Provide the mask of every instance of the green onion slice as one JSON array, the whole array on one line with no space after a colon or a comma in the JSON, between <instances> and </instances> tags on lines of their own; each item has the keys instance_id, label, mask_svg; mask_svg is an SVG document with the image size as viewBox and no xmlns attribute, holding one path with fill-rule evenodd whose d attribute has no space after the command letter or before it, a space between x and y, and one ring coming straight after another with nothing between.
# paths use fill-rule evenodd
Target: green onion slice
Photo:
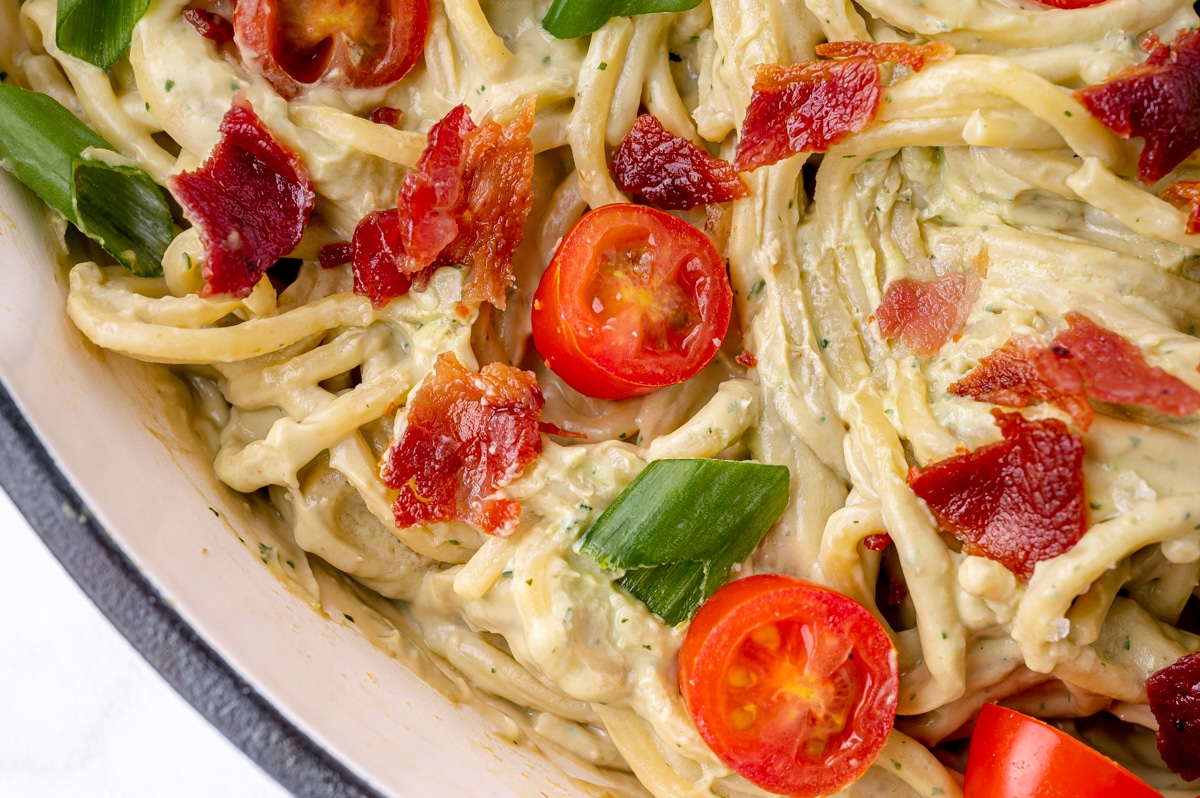
<instances>
[{"instance_id":1,"label":"green onion slice","mask_svg":"<svg viewBox=\"0 0 1200 798\"><path fill-rule=\"evenodd\" d=\"M555 0L541 22L545 30L560 39L570 39L589 34L601 28L610 18L618 16L632 16L653 13L676 12L689 10L699 5L699 0Z\"/></svg>"},{"instance_id":2,"label":"green onion slice","mask_svg":"<svg viewBox=\"0 0 1200 798\"><path fill-rule=\"evenodd\" d=\"M625 574L617 581L671 626L690 619L702 602L728 580L732 567L747 558L788 505L790 475L788 468L751 462L696 459L653 460L615 500L581 539L581 551L596 560L603 568L623 569Z\"/></svg>"},{"instance_id":3,"label":"green onion slice","mask_svg":"<svg viewBox=\"0 0 1200 798\"><path fill-rule=\"evenodd\" d=\"M142 276L162 275L161 260L176 231L168 202L161 188L141 169L124 163L113 147L49 96L0 83L0 164L11 171L46 203L96 242L133 273ZM105 151L114 153L111 158L102 157Z\"/></svg>"},{"instance_id":4,"label":"green onion slice","mask_svg":"<svg viewBox=\"0 0 1200 798\"><path fill-rule=\"evenodd\" d=\"M150 0L59 0L57 9L56 40L60 50L103 69L107 69L129 48L133 27L149 8Z\"/></svg>"}]
</instances>

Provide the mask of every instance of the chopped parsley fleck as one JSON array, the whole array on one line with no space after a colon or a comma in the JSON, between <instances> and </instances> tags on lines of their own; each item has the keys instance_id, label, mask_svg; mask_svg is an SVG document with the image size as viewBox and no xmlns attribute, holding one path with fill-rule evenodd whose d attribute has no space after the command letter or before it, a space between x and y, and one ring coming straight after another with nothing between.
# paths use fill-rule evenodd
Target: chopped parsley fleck
<instances>
[{"instance_id":1,"label":"chopped parsley fleck","mask_svg":"<svg viewBox=\"0 0 1200 798\"><path fill-rule=\"evenodd\" d=\"M354 618L350 615L345 613L343 613L344 618L351 623L355 623L355 622Z\"/></svg>"},{"instance_id":2,"label":"chopped parsley fleck","mask_svg":"<svg viewBox=\"0 0 1200 798\"><path fill-rule=\"evenodd\" d=\"M606 70L608 66L607 62L600 62L598 66L599 71L604 71Z\"/></svg>"},{"instance_id":3,"label":"chopped parsley fleck","mask_svg":"<svg viewBox=\"0 0 1200 798\"><path fill-rule=\"evenodd\" d=\"M176 86L176 82L173 80L167 80L164 87L165 91L169 92Z\"/></svg>"}]
</instances>

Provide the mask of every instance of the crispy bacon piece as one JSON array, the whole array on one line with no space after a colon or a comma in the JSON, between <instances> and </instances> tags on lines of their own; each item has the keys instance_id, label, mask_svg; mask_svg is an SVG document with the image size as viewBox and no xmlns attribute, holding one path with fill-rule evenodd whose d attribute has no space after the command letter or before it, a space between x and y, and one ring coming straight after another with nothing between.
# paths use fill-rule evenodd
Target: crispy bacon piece
<instances>
[{"instance_id":1,"label":"crispy bacon piece","mask_svg":"<svg viewBox=\"0 0 1200 798\"><path fill-rule=\"evenodd\" d=\"M1200 393L1172 375L1148 364L1139 348L1118 334L1101 327L1082 314L1071 311L1065 317L1070 325L1068 330L1059 333L1051 343L1051 350L1059 360L1068 361L1080 371L1088 395L1102 402L1147 405L1163 413L1178 416L1187 416L1200 410Z\"/></svg>"},{"instance_id":2,"label":"crispy bacon piece","mask_svg":"<svg viewBox=\"0 0 1200 798\"><path fill-rule=\"evenodd\" d=\"M954 55L954 50L950 45L943 42L933 42L921 45L912 45L901 43L877 43L858 41L838 41L819 44L814 48L817 55L828 58L864 57L879 63L891 62L903 64L918 72L930 61L944 60Z\"/></svg>"},{"instance_id":3,"label":"crispy bacon piece","mask_svg":"<svg viewBox=\"0 0 1200 798\"><path fill-rule=\"evenodd\" d=\"M612 170L620 189L642 197L659 208L676 210L689 209L705 204L721 203L749 196L749 189L732 165L726 161L712 156L687 140L666 131L654 115L642 114L613 153Z\"/></svg>"},{"instance_id":4,"label":"crispy bacon piece","mask_svg":"<svg viewBox=\"0 0 1200 798\"><path fill-rule=\"evenodd\" d=\"M403 254L399 215L395 209L370 213L356 226L350 246L354 283L354 293L369 298L375 308L381 308L394 298L407 293L413 280L396 266Z\"/></svg>"},{"instance_id":5,"label":"crispy bacon piece","mask_svg":"<svg viewBox=\"0 0 1200 798\"><path fill-rule=\"evenodd\" d=\"M511 123L503 127L489 117L476 128L465 105L456 107L428 133L428 142L415 171L406 175L399 197L402 239L405 256L401 269L410 274L435 266L462 264L473 268L463 293L466 300L484 300L503 310L505 303L505 290L512 281L512 258L523 237L522 229L532 203L533 148L528 136L533 124L535 104L531 97Z\"/></svg>"},{"instance_id":6,"label":"crispy bacon piece","mask_svg":"<svg viewBox=\"0 0 1200 798\"><path fill-rule=\"evenodd\" d=\"M203 266L204 282L199 295L229 294L246 297L268 268L297 245L312 211L315 195L308 173L296 154L276 139L255 114L249 103L239 95L221 122L221 140L197 171L182 173L171 178L167 184L184 209L185 215L199 228L206 255Z\"/></svg>"},{"instance_id":7,"label":"crispy bacon piece","mask_svg":"<svg viewBox=\"0 0 1200 798\"><path fill-rule=\"evenodd\" d=\"M233 41L234 31L232 23L228 20L211 11L198 8L188 8L183 11L184 19L202 36L212 41L219 46Z\"/></svg>"},{"instance_id":8,"label":"crispy bacon piece","mask_svg":"<svg viewBox=\"0 0 1200 798\"><path fill-rule=\"evenodd\" d=\"M1024 407L1039 401L1053 403L1072 415L1079 427L1086 431L1094 419L1095 412L1089 402L1079 372L1070 366L1062 364L1050 349L1041 346L1031 338L1015 337L1005 343L1003 347L984 357L976 368L948 389L951 394L971 397L977 400L1012 407Z\"/></svg>"},{"instance_id":9,"label":"crispy bacon piece","mask_svg":"<svg viewBox=\"0 0 1200 798\"><path fill-rule=\"evenodd\" d=\"M538 425L544 401L533 374L502 364L490 364L477 374L467 370L450 352L440 354L433 369L410 398L405 431L389 445L381 464L381 475L387 487L398 491L392 510L398 527L458 519L472 523L490 534L506 537L515 529L521 513L518 501L495 497L495 493L522 472L542 450Z\"/></svg>"},{"instance_id":10,"label":"crispy bacon piece","mask_svg":"<svg viewBox=\"0 0 1200 798\"><path fill-rule=\"evenodd\" d=\"M327 269L334 268L352 262L353 248L351 242L343 241L338 241L323 246L318 253L318 259L322 268Z\"/></svg>"},{"instance_id":11,"label":"crispy bacon piece","mask_svg":"<svg viewBox=\"0 0 1200 798\"><path fill-rule=\"evenodd\" d=\"M878 64L885 61L899 61L919 71L927 61L948 57L954 51L946 45L937 43L919 46L857 42L832 42L818 46L818 54L846 57L842 60L801 62L789 65L764 65L759 67L734 160L734 168L740 172L766 166L800 152L823 152L849 135L865 129L875 118L883 97L883 86Z\"/></svg>"},{"instance_id":12,"label":"crispy bacon piece","mask_svg":"<svg viewBox=\"0 0 1200 798\"><path fill-rule=\"evenodd\" d=\"M1189 782L1200 778L1200 653L1192 653L1184 656L1171 665L1161 669L1150 676L1146 683L1149 706L1158 724L1157 744L1160 755L1168 768Z\"/></svg>"},{"instance_id":13,"label":"crispy bacon piece","mask_svg":"<svg viewBox=\"0 0 1200 798\"><path fill-rule=\"evenodd\" d=\"M747 368L756 368L758 363L756 356L747 350L744 349L736 356L735 361Z\"/></svg>"},{"instance_id":14,"label":"crispy bacon piece","mask_svg":"<svg viewBox=\"0 0 1200 798\"><path fill-rule=\"evenodd\" d=\"M1029 578L1037 562L1068 552L1087 530L1082 467L1084 448L1080 438L1069 433L1066 425L1055 419L1029 421L1019 414L992 411L1005 439L910 472L908 480L913 492L926 502L939 525L963 542L964 550L999 562L1022 578Z\"/></svg>"},{"instance_id":15,"label":"crispy bacon piece","mask_svg":"<svg viewBox=\"0 0 1200 798\"><path fill-rule=\"evenodd\" d=\"M532 205L532 186L534 151L529 136L534 121L535 101L531 96L525 103L515 119L505 127L488 118L468 139L467 163L468 169L464 177L464 193L466 204L458 222L458 235L438 258L437 265L464 264L472 269L464 288L464 298L468 301L485 301L502 310L505 306L505 290L514 281L513 264L514 253L524 237L523 228Z\"/></svg>"},{"instance_id":16,"label":"crispy bacon piece","mask_svg":"<svg viewBox=\"0 0 1200 798\"><path fill-rule=\"evenodd\" d=\"M978 293L978 284L961 273L950 273L931 281L900 279L889 284L880 305L873 313L884 339L901 341L918 355L927 356L935 353L953 336L963 329Z\"/></svg>"},{"instance_id":17,"label":"crispy bacon piece","mask_svg":"<svg viewBox=\"0 0 1200 798\"><path fill-rule=\"evenodd\" d=\"M1073 95L1101 123L1123 138L1142 137L1146 143L1139 158L1138 176L1147 186L1164 177L1200 147L1200 30L1180 31L1171 46L1165 46L1153 34L1141 43L1150 55L1143 63L1127 69L1108 81L1078 90Z\"/></svg>"},{"instance_id":18,"label":"crispy bacon piece","mask_svg":"<svg viewBox=\"0 0 1200 798\"><path fill-rule=\"evenodd\" d=\"M403 111L399 108L388 106L382 106L375 109L370 116L370 120L374 123L394 127L400 123L403 117Z\"/></svg>"},{"instance_id":19,"label":"crispy bacon piece","mask_svg":"<svg viewBox=\"0 0 1200 798\"><path fill-rule=\"evenodd\" d=\"M1189 216L1186 226L1186 233L1191 234L1200 234L1200 181L1194 180L1183 180L1172 183L1162 190L1160 194L1162 198L1179 206L1188 208Z\"/></svg>"}]
</instances>

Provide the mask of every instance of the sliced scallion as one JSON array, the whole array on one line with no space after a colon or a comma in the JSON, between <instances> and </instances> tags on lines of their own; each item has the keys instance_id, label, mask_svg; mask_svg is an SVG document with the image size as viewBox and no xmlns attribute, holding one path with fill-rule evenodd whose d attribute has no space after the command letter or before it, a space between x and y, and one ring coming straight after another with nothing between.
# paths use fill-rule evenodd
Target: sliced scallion
<instances>
[{"instance_id":1,"label":"sliced scallion","mask_svg":"<svg viewBox=\"0 0 1200 798\"><path fill-rule=\"evenodd\" d=\"M580 549L603 567L625 571L619 583L671 626L691 618L702 602L728 580L732 567L747 558L788 505L789 469L751 462L696 459L653 460L619 496L583 536Z\"/></svg>"},{"instance_id":2,"label":"sliced scallion","mask_svg":"<svg viewBox=\"0 0 1200 798\"><path fill-rule=\"evenodd\" d=\"M652 13L677 12L689 10L699 5L699 0L555 0L542 20L543 28L558 39L569 39L589 34L601 28L610 18L620 16L626 17Z\"/></svg>"},{"instance_id":3,"label":"sliced scallion","mask_svg":"<svg viewBox=\"0 0 1200 798\"><path fill-rule=\"evenodd\" d=\"M0 162L50 206L101 246L132 272L145 277L162 274L161 259L176 232L169 205L162 189L142 170L125 162L109 143L81 123L67 109L46 95L7 85L0 85ZM112 158L100 157L106 152L113 152Z\"/></svg>"},{"instance_id":4,"label":"sliced scallion","mask_svg":"<svg viewBox=\"0 0 1200 798\"><path fill-rule=\"evenodd\" d=\"M150 0L59 0L57 9L56 40L60 50L103 69L108 69L129 47L134 26L149 8Z\"/></svg>"}]
</instances>

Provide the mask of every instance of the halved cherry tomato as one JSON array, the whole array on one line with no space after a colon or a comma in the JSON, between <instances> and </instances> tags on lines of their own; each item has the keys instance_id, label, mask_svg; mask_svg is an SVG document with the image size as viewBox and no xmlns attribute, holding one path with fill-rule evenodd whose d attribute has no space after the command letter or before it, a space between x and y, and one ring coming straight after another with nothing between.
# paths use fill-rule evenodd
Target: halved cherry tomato
<instances>
[{"instance_id":1,"label":"halved cherry tomato","mask_svg":"<svg viewBox=\"0 0 1200 798\"><path fill-rule=\"evenodd\" d=\"M797 797L824 796L841 790L865 773L885 743L894 723L898 698L898 664L895 649L883 628L865 608L839 593L790 575L760 574L728 583L703 604L692 621L678 656L681 693L705 742L724 763L753 783L769 791Z\"/></svg>"},{"instance_id":2,"label":"halved cherry tomato","mask_svg":"<svg viewBox=\"0 0 1200 798\"><path fill-rule=\"evenodd\" d=\"M622 399L646 394L696 375L715 356L728 329L732 308L732 295L722 258L705 234L674 216L651 208L629 204L614 204L600 207L583 216L562 240L535 293L531 320L534 344L550 369L577 391L598 399Z\"/></svg>"},{"instance_id":3,"label":"halved cherry tomato","mask_svg":"<svg viewBox=\"0 0 1200 798\"><path fill-rule=\"evenodd\" d=\"M304 85L319 84L339 88L372 88L385 86L399 80L413 67L424 47L428 22L428 0L237 0L234 16L236 39L247 62L255 68L285 97L294 97Z\"/></svg>"},{"instance_id":4,"label":"halved cherry tomato","mask_svg":"<svg viewBox=\"0 0 1200 798\"><path fill-rule=\"evenodd\" d=\"M1042 4L1062 9L1078 9L1097 5L1107 0L1039 0Z\"/></svg>"},{"instance_id":5,"label":"halved cherry tomato","mask_svg":"<svg viewBox=\"0 0 1200 798\"><path fill-rule=\"evenodd\" d=\"M972 737L965 776L964 794L966 798L1105 798L1162 798L1160 793L1107 757L1066 734L1034 718L994 704L988 704L981 709Z\"/></svg>"}]
</instances>

